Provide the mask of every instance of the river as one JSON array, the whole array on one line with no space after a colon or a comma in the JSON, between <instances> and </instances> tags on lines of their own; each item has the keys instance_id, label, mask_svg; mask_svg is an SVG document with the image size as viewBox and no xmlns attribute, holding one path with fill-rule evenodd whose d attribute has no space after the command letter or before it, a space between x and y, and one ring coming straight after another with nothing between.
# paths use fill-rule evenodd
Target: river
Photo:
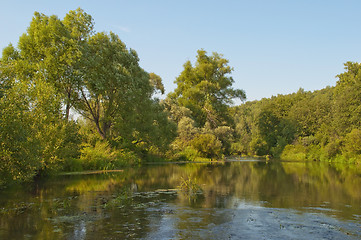
<instances>
[{"instance_id":1,"label":"river","mask_svg":"<svg viewBox=\"0 0 361 240\"><path fill-rule=\"evenodd\" d=\"M235 158L231 161L206 163L180 163L152 164L116 172L62 175L34 183L11 187L0 192L0 239L361 239L361 166L357 165L336 164L315 162L285 162Z\"/></svg>"}]
</instances>

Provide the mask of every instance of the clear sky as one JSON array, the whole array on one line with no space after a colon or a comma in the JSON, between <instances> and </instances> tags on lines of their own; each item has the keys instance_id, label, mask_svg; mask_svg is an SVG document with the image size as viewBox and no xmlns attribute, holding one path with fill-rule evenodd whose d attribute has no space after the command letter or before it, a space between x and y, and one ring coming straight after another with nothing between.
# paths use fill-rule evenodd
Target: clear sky
<instances>
[{"instance_id":1,"label":"clear sky","mask_svg":"<svg viewBox=\"0 0 361 240\"><path fill-rule=\"evenodd\" d=\"M254 100L275 95L295 92L301 87L307 90L315 90L330 86L334 86L337 80L335 76L345 70L343 64L347 61L361 61L361 1L341 0L251 0L247 1L225 0L221 1L205 0L139 0L117 1L68 0L57 1L35 0L0 0L0 48L2 49L10 43L17 45L19 36L25 32L35 11L50 15L57 15L61 20L68 11L80 7L94 18L96 32L112 31L119 35L128 47L136 50L140 58L140 64L147 72L154 72L162 77L167 93L175 88L173 81L181 73L184 63L188 60L194 62L197 50L202 48L209 53L216 52L223 54L230 62L230 66L234 67L233 77L235 81L234 87L246 90L247 100Z\"/></svg>"}]
</instances>

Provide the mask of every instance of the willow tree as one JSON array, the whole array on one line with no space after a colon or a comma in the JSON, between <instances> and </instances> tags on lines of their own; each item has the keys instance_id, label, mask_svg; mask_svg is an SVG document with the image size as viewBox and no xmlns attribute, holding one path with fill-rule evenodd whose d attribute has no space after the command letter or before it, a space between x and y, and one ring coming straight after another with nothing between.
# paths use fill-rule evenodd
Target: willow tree
<instances>
[{"instance_id":1,"label":"willow tree","mask_svg":"<svg viewBox=\"0 0 361 240\"><path fill-rule=\"evenodd\" d=\"M154 145L158 148L164 148L171 139L172 127L158 100L154 99L153 95L157 89L163 93L164 89L161 78L153 73L149 74L139 66L139 58L134 50L127 48L116 34L94 33L92 17L81 9L67 13L63 20L54 15L49 16L36 12L33 17L27 30L19 39L17 47L10 45L4 49L0 64L0 89L1 111L0 124L2 137L0 139L0 159L6 152L8 161L16 163L16 157L12 158L14 152L10 141L4 144L5 139L16 139L17 132L12 127L23 124L26 131L18 134L28 137L33 137L39 148L37 157L28 159L34 159L34 169L42 171L48 169L67 159L78 157L80 140L76 123L68 119L71 109L78 112L85 118L90 119L92 130L97 131L102 139L111 142L122 139L129 143L147 142L148 147ZM21 89L24 97L21 101L16 97L15 89ZM14 109L14 115L11 114L13 104L17 106L22 105L21 109ZM22 119L15 119L10 123L14 116L22 116L27 116ZM24 146L24 154L26 160L26 150ZM33 143L34 149L38 148ZM26 148L30 146L25 144Z\"/></svg>"},{"instance_id":2,"label":"willow tree","mask_svg":"<svg viewBox=\"0 0 361 240\"><path fill-rule=\"evenodd\" d=\"M139 59L135 51L131 49L127 49L125 45L116 34L112 33L108 35L104 33L98 33L90 38L87 44L87 48L84 54L83 62L82 83L78 89L79 98L76 107L80 114L93 122L98 132L104 140L111 135L111 128L115 121L127 117L133 113L132 108L142 98L149 98L152 92L152 88L149 81L149 75L138 64Z\"/></svg>"},{"instance_id":3,"label":"willow tree","mask_svg":"<svg viewBox=\"0 0 361 240\"><path fill-rule=\"evenodd\" d=\"M19 38L18 49L17 69L16 70L17 78L22 80L27 79L31 80L36 79L41 79L54 86L62 100L62 103L65 108L65 119L69 119L70 110L76 97L76 89L81 79L79 69L79 65L82 58L84 46L87 40L93 33L93 21L92 17L81 9L74 10L76 11L71 11L61 20L55 15L49 16L36 12L26 32Z\"/></svg>"},{"instance_id":4,"label":"willow tree","mask_svg":"<svg viewBox=\"0 0 361 240\"><path fill-rule=\"evenodd\" d=\"M172 119L176 121L178 125L178 136L172 145L175 151L183 152L188 159L196 159L197 157L218 158L225 154L229 154L234 135L230 106L235 98L245 100L245 91L232 88L234 81L231 75L233 68L228 65L229 61L216 52L209 56L204 50L199 50L194 66L189 60L184 65L184 69L175 81L177 85L176 89L170 94L164 103L168 110L172 115Z\"/></svg>"},{"instance_id":5,"label":"willow tree","mask_svg":"<svg viewBox=\"0 0 361 240\"><path fill-rule=\"evenodd\" d=\"M245 92L242 90L231 88L234 81L230 74L231 74L234 69L227 64L230 62L221 55L217 53L213 53L210 57L205 50L199 50L194 67L189 60L184 65L184 69L175 81L177 88L168 96L175 100L179 106L186 107L192 111L192 116L198 126L202 128L207 121L213 128L218 126L227 124L229 120L228 107L233 103L233 99L238 98L242 100L246 98Z\"/></svg>"}]
</instances>

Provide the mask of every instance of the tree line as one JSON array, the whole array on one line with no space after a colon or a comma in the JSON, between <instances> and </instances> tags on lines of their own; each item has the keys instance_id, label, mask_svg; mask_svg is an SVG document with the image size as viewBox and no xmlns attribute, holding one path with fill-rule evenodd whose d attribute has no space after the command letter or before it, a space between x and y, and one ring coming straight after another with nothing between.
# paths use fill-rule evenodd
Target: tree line
<instances>
[{"instance_id":1,"label":"tree line","mask_svg":"<svg viewBox=\"0 0 361 240\"><path fill-rule=\"evenodd\" d=\"M311 92L300 89L296 93L275 96L271 98L248 102L240 106L235 107L235 119L238 138L233 148L240 154L278 157L288 160L317 160L351 162L360 162L361 152L361 64L354 62L346 62L345 67L345 72L338 75L338 80L335 86Z\"/></svg>"},{"instance_id":2,"label":"tree line","mask_svg":"<svg viewBox=\"0 0 361 240\"><path fill-rule=\"evenodd\" d=\"M11 44L3 49L0 66L0 185L31 180L37 176L47 175L61 171L76 171L96 169L113 169L148 161L158 161L162 159L204 161L202 160L219 159L232 154L267 156L297 159L347 159L353 161L361 154L360 105L360 63L346 63L346 73L340 74L336 87L329 87L319 91L307 92L301 89L296 93L246 103L231 108L234 98L246 100L245 90L233 89L232 69L228 60L218 53L209 54L202 49L197 52L195 63L185 62L182 71L175 81L177 87L162 100L155 97L156 93L165 93L161 77L154 73L149 73L140 67L139 58L135 50L128 48L115 33L94 32L94 19L81 9L68 12L64 19L35 12L34 16L26 32L20 37L16 48Z\"/></svg>"}]
</instances>

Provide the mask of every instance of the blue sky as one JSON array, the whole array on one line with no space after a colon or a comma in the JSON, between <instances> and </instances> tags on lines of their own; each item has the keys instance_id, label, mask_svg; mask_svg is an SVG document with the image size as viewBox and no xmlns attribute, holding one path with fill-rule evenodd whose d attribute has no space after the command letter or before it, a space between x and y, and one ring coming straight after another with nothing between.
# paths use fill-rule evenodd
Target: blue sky
<instances>
[{"instance_id":1,"label":"blue sky","mask_svg":"<svg viewBox=\"0 0 361 240\"><path fill-rule=\"evenodd\" d=\"M268 0L238 1L226 0L222 1L204 0L183 1L169 0L145 0L111 1L73 0L51 1L40 0L24 1L14 0L10 1L0 0L0 48L2 49L10 43L17 44L19 36L25 32L35 11L50 15L57 15L61 20L68 11L80 7L94 18L96 31L112 31L119 35L128 47L136 50L140 58L140 64L147 72L154 72L162 77L167 93L175 88L173 81L181 73L183 64L188 60L194 62L197 50L202 48L209 53L216 52L223 54L230 62L230 66L234 67L233 77L235 82L233 87L246 90L247 100L254 100L275 95L295 92L301 87L307 90L315 90L330 86L334 86L337 80L335 76L344 71L343 64L347 61L360 61L361 45L361 13L361 1L337 0Z\"/></svg>"}]
</instances>

